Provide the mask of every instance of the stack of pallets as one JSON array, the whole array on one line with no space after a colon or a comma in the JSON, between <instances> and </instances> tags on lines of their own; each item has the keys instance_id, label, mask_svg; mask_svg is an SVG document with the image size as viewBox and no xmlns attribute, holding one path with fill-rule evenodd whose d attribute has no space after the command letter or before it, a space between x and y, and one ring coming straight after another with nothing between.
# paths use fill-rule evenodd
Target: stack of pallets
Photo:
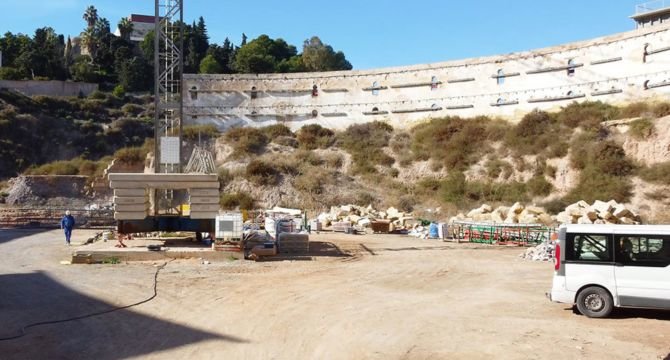
<instances>
[{"instance_id":1,"label":"stack of pallets","mask_svg":"<svg viewBox=\"0 0 670 360\"><path fill-rule=\"evenodd\" d=\"M280 233L278 237L279 253L282 254L309 254L309 235L301 233Z\"/></svg>"}]
</instances>

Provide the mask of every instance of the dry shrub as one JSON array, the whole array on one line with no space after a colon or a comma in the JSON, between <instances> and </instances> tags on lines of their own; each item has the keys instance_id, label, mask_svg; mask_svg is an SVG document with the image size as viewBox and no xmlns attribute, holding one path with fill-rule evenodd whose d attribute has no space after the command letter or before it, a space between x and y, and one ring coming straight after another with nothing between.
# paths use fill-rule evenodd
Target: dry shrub
<instances>
[{"instance_id":1,"label":"dry shrub","mask_svg":"<svg viewBox=\"0 0 670 360\"><path fill-rule=\"evenodd\" d=\"M262 153L268 142L268 139L261 130L255 128L245 127L240 128L234 128L227 131L224 136L225 140L232 145L234 150L233 155L238 157Z\"/></svg>"},{"instance_id":2,"label":"dry shrub","mask_svg":"<svg viewBox=\"0 0 670 360\"><path fill-rule=\"evenodd\" d=\"M629 123L629 127L628 134L635 139L639 140L643 140L651 136L655 133L655 125L650 119L644 118L643 119L639 119Z\"/></svg>"}]
</instances>

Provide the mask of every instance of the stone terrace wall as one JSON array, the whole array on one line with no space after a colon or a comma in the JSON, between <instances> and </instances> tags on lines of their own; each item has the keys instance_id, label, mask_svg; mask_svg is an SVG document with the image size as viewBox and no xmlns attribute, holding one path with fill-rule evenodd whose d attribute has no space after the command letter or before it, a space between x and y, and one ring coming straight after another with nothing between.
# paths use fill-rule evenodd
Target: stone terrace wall
<instances>
[{"instance_id":1,"label":"stone terrace wall","mask_svg":"<svg viewBox=\"0 0 670 360\"><path fill-rule=\"evenodd\" d=\"M406 127L428 118L456 115L465 117L479 115L500 116L514 121L532 109L552 110L574 101L599 100L611 103L623 103L646 98L660 98L670 93L670 24L636 30L591 40L520 53L431 64L369 70L286 74L184 75L185 124L214 124L222 130L236 126L263 126L282 122L294 129L313 122L332 128L345 128L351 124L377 120L386 121L397 127Z\"/></svg>"}]
</instances>

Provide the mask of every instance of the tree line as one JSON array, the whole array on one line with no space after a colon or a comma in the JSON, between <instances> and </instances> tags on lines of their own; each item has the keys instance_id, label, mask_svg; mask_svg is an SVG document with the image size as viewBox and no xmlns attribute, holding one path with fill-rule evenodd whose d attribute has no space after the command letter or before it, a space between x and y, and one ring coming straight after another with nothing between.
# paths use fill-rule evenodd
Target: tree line
<instances>
[{"instance_id":1,"label":"tree line","mask_svg":"<svg viewBox=\"0 0 670 360\"><path fill-rule=\"evenodd\" d=\"M49 27L38 28L32 37L24 34L5 33L0 39L0 50L3 54L0 79L13 80L33 79L38 80L68 80L98 83L104 89L113 89L120 93L151 90L153 85L154 33L150 32L140 44L130 40L134 24L126 17L117 22L120 36L112 34L109 20L99 15L95 7L89 5L82 17L86 25L78 38L72 39L56 33L54 29ZM281 38L273 39L265 34L249 41L243 33L240 45L235 45L227 38L220 44L210 42L204 18L200 17L197 22L180 24L184 28L182 41L184 45L184 72L189 73L218 74L245 73L272 73L350 70L352 66L341 51L336 51L316 36L304 41L301 51Z\"/></svg>"}]
</instances>

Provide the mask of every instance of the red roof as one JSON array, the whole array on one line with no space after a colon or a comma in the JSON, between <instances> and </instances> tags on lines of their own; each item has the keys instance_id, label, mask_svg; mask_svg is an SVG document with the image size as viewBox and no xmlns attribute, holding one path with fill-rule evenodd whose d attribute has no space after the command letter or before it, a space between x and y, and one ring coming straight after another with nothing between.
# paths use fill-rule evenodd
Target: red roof
<instances>
[{"instance_id":1,"label":"red roof","mask_svg":"<svg viewBox=\"0 0 670 360\"><path fill-rule=\"evenodd\" d=\"M130 17L130 22L147 23L155 23L155 16L142 15L136 14L131 14Z\"/></svg>"}]
</instances>

